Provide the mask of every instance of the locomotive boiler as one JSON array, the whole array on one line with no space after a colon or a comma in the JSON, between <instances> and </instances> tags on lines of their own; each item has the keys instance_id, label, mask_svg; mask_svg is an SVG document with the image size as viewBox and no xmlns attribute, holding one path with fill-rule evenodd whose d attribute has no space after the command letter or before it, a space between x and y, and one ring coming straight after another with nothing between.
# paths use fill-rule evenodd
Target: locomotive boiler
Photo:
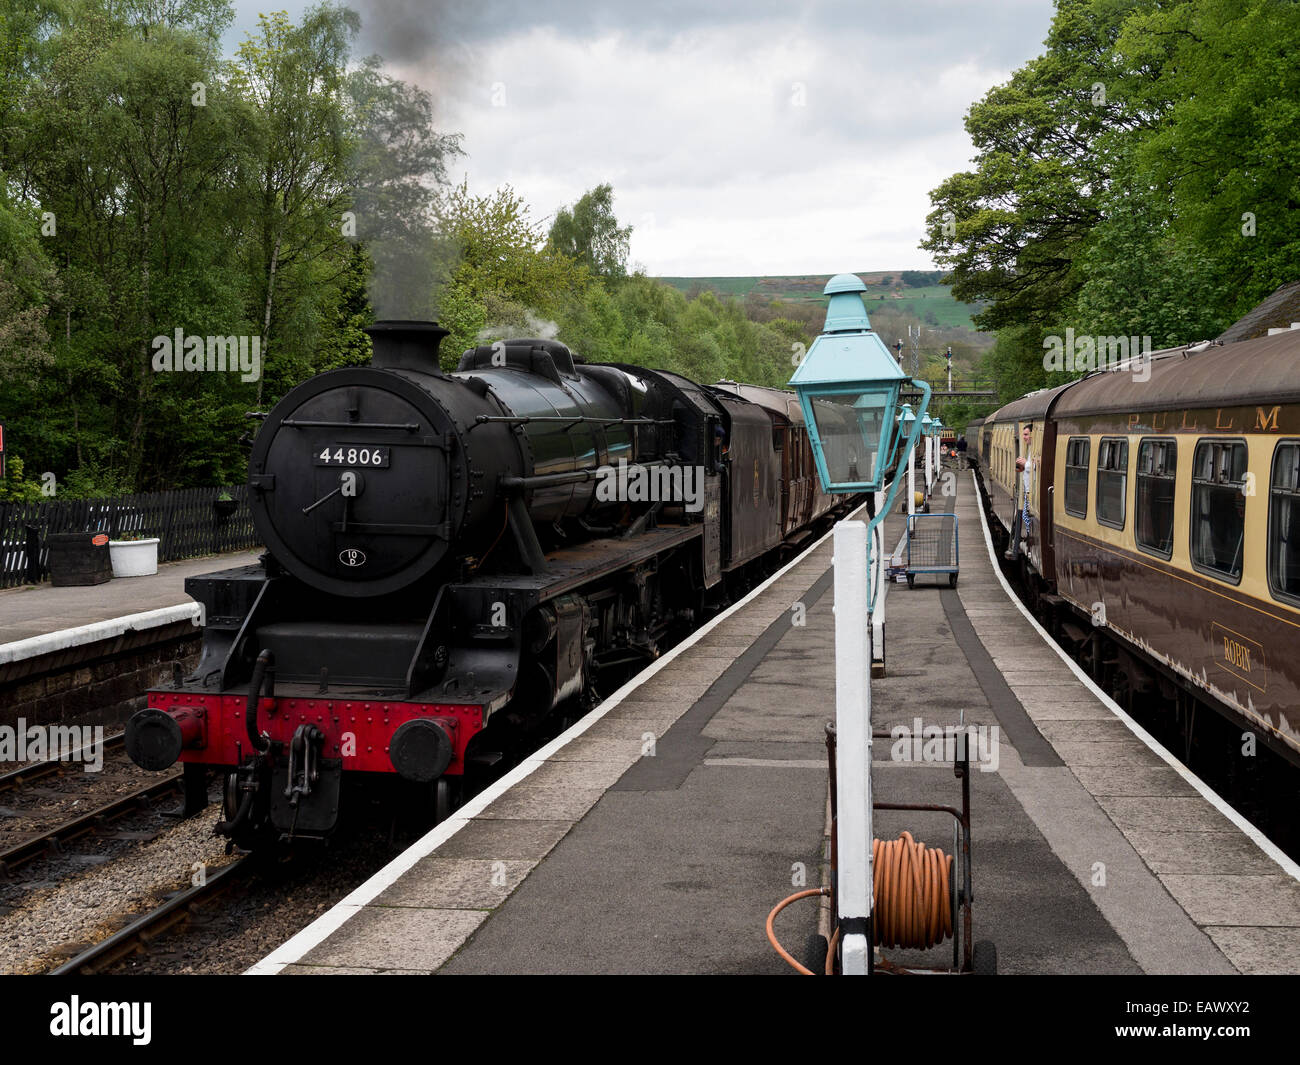
<instances>
[{"instance_id":1,"label":"locomotive boiler","mask_svg":"<svg viewBox=\"0 0 1300 1065\"><path fill-rule=\"evenodd\" d=\"M381 322L371 327L373 363L324 373L294 388L264 418L250 458L249 504L266 552L259 564L187 579L185 590L203 606L203 643L197 669L174 687L155 690L127 727L127 751L145 769L185 763L187 810L205 805L207 771L223 773L225 811L217 830L241 846L330 834L338 821L345 781L399 780L439 817L450 811L467 773L489 772L549 720L593 706L604 686L645 664L841 504L820 493L798 408L764 389L751 398L669 373L619 364L587 365L560 342L532 338L466 350L453 374L439 369L438 345L447 332L432 322Z\"/></svg>"}]
</instances>

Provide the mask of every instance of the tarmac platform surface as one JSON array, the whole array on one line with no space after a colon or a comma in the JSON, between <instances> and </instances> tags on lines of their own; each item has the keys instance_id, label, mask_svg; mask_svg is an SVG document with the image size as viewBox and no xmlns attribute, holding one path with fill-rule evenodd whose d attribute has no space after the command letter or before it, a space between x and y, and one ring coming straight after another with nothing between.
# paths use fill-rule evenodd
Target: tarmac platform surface
<instances>
[{"instance_id":1,"label":"tarmac platform surface","mask_svg":"<svg viewBox=\"0 0 1300 1065\"><path fill-rule=\"evenodd\" d=\"M825 842L827 773L824 727L835 715L831 543L827 538L732 611L713 622L432 832L342 902L249 971L256 973L790 973L766 941L763 924L772 906L801 887L818 887ZM962 535L958 589L918 577L915 589L894 584L886 601L887 676L873 683L874 727L965 724L997 728L996 769L972 771L974 938L995 941L1003 973L1280 973L1300 970L1300 871L1171 760L1063 657L1011 596L992 563L973 480L961 473L933 496L934 509L954 508ZM890 741L875 741L873 783L876 801L960 803L950 765L896 760ZM952 851L952 820L943 815L880 811L874 834L888 840L904 828L931 845ZM816 927L817 904L797 903L778 919L778 935L796 957ZM952 955L946 946L892 960L942 964ZM897 541L905 519L889 517L885 542Z\"/></svg>"}]
</instances>

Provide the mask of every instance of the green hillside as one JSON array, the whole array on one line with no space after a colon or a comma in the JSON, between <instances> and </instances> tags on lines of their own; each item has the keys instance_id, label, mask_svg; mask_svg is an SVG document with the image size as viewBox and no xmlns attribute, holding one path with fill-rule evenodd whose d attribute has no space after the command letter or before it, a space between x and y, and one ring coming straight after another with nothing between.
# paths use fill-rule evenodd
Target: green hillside
<instances>
[{"instance_id":1,"label":"green hillside","mask_svg":"<svg viewBox=\"0 0 1300 1065\"><path fill-rule=\"evenodd\" d=\"M938 283L941 271L857 271L868 287L865 295L870 313L873 303L911 314L929 325L973 329L972 317L980 308L954 300L947 286ZM789 275L761 277L661 277L657 279L687 293L708 289L721 295L824 303L822 291L831 275ZM902 279L909 274L910 284Z\"/></svg>"}]
</instances>

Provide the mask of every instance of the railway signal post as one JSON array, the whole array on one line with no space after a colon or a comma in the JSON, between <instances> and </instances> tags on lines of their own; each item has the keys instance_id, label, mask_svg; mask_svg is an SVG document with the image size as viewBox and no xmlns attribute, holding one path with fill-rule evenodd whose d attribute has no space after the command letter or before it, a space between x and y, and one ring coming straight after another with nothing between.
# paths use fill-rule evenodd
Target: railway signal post
<instances>
[{"instance_id":1,"label":"railway signal post","mask_svg":"<svg viewBox=\"0 0 1300 1065\"><path fill-rule=\"evenodd\" d=\"M902 477L895 476L870 522L842 521L834 531L836 658L836 789L838 865L836 904L841 946L841 969L847 975L868 974L872 963L872 911L871 682L873 603L871 584L873 534L892 506ZM824 327L790 380L800 399L820 481L825 492L854 494L885 492L886 465L896 442L895 410L902 386L908 379L870 324L861 296L866 286L853 274L833 276L824 291L830 298ZM910 457L922 424L913 414L904 453ZM913 381L922 393L920 408L924 415L931 391L925 382Z\"/></svg>"}]
</instances>

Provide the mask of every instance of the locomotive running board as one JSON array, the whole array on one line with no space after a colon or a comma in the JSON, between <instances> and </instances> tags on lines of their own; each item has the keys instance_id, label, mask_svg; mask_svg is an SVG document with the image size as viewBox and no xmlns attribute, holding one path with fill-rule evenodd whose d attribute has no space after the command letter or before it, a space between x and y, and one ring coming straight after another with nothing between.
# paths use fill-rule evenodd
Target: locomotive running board
<instances>
[{"instance_id":1,"label":"locomotive running board","mask_svg":"<svg viewBox=\"0 0 1300 1065\"><path fill-rule=\"evenodd\" d=\"M622 569L636 565L650 557L684 545L703 536L703 524L697 523L688 525L668 525L655 527L628 539L600 539L554 551L545 557L546 571L532 575L505 574L477 576L455 584L467 588L489 587L535 593L539 602L582 589L584 585Z\"/></svg>"}]
</instances>

